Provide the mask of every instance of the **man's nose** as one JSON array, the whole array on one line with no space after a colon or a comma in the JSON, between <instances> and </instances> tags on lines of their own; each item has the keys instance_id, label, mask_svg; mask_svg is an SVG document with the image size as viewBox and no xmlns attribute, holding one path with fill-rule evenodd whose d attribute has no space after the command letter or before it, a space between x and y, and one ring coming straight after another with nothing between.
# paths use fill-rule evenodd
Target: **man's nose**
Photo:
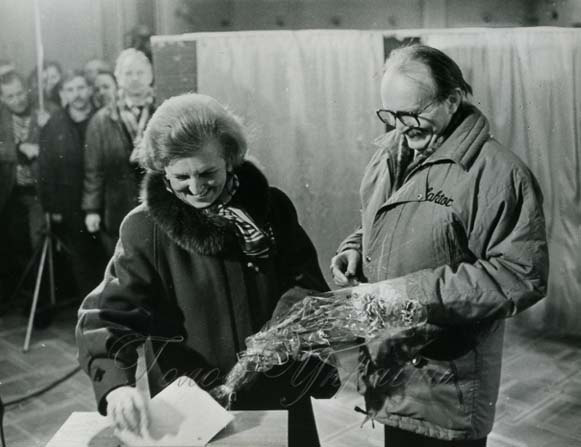
<instances>
[{"instance_id":1,"label":"man's nose","mask_svg":"<svg viewBox=\"0 0 581 447\"><path fill-rule=\"evenodd\" d=\"M396 130L403 132L407 131L410 127L405 124L398 119L396 119Z\"/></svg>"}]
</instances>

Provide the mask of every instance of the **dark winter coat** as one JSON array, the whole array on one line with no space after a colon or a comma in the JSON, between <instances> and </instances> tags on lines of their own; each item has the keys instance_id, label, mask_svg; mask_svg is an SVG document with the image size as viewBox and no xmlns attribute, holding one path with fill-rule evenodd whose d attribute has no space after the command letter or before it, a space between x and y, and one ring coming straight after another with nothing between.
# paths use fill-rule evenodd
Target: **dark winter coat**
<instances>
[{"instance_id":1,"label":"dark winter coat","mask_svg":"<svg viewBox=\"0 0 581 447\"><path fill-rule=\"evenodd\" d=\"M402 277L408 297L424 303L428 312L428 326L406 342L410 349L432 340L417 356L403 357L387 342L368 360L363 380L367 407L377 420L388 425L440 439L476 439L484 437L491 431L499 387L504 329L504 319L524 310L542 298L546 292L548 269L548 255L541 192L531 172L517 157L491 137L487 119L473 106L463 105L458 112L461 121L442 145L426 161L411 171L399 189L393 185L401 134L394 132L387 134L367 167L361 185L362 229L344 241L340 249L354 248L362 253L364 274L370 283Z\"/></svg>"},{"instance_id":2,"label":"dark winter coat","mask_svg":"<svg viewBox=\"0 0 581 447\"><path fill-rule=\"evenodd\" d=\"M151 391L153 395L178 376L184 374L191 376L204 388L211 388L219 383L217 379L227 373L237 361L236 354L245 349L245 338L259 330L270 317L279 298L286 293L300 293L304 289L323 290L327 288L319 267L314 247L299 223L292 203L284 193L268 185L264 176L251 163L245 163L236 171L241 184L231 203L249 213L260 227L272 226L276 242L268 259L256 260L246 258L240 250L234 227L220 217L207 215L183 202L166 190L162 175L155 174L145 177L143 192L144 203L132 211L122 222L119 242L102 284L86 298L79 312L77 335L80 363L93 381L99 409L103 414L106 408L104 397L112 388L135 383L136 348L148 335L152 340L146 346L146 357ZM282 392L279 385L265 386L265 379L254 394L256 399L268 398L279 401Z\"/></svg>"},{"instance_id":3,"label":"dark winter coat","mask_svg":"<svg viewBox=\"0 0 581 447\"><path fill-rule=\"evenodd\" d=\"M81 205L84 177L84 143L67 109L59 109L51 115L50 119L42 129L40 135L39 178L39 192L43 208L46 212L62 214L66 222L77 221L82 222L82 214Z\"/></svg>"},{"instance_id":4,"label":"dark winter coat","mask_svg":"<svg viewBox=\"0 0 581 447\"><path fill-rule=\"evenodd\" d=\"M12 113L4 106L0 104L0 213L1 213L16 184L16 168L18 160L17 148L14 136L12 117ZM33 111L31 117L28 142L33 143L38 143L39 134L38 117L37 113ZM36 172L37 166L36 159L32 164L33 172Z\"/></svg>"},{"instance_id":5,"label":"dark winter coat","mask_svg":"<svg viewBox=\"0 0 581 447\"><path fill-rule=\"evenodd\" d=\"M118 236L120 224L126 214L138 204L140 176L140 171L135 164L130 163L129 158L133 148L133 143L114 107L104 107L96 113L89 124L86 135L85 168L85 176L82 209L87 213L97 213L101 215L101 224L104 231L114 239Z\"/></svg>"}]
</instances>

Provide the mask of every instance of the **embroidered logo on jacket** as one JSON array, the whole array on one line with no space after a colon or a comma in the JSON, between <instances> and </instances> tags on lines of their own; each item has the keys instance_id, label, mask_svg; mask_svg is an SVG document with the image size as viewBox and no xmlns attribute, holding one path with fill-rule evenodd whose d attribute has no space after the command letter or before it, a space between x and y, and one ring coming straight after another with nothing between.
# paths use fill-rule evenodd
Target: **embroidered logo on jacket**
<instances>
[{"instance_id":1,"label":"embroidered logo on jacket","mask_svg":"<svg viewBox=\"0 0 581 447\"><path fill-rule=\"evenodd\" d=\"M426 201L430 201L443 206L449 207L454 199L448 197L440 190L435 194L432 187L428 187L426 197Z\"/></svg>"}]
</instances>

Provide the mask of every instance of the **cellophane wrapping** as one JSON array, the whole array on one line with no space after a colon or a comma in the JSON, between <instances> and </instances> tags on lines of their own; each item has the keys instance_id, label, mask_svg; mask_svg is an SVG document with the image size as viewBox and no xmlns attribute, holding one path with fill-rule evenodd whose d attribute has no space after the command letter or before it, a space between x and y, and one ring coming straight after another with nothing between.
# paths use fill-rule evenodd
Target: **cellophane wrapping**
<instances>
[{"instance_id":1,"label":"cellophane wrapping","mask_svg":"<svg viewBox=\"0 0 581 447\"><path fill-rule=\"evenodd\" d=\"M209 391L218 402L228 408L235 397L235 393L258 373L265 372L278 365L282 365L292 360L302 360L309 356L317 356L324 361L331 358L337 347L362 340L368 342L380 336L384 338L423 325L426 321L426 310L420 302L406 297L385 283L368 284L315 295L310 295L295 304L286 312L267 324L262 330L246 339L246 350L239 353L237 363L225 378L225 383Z\"/></svg>"}]
</instances>

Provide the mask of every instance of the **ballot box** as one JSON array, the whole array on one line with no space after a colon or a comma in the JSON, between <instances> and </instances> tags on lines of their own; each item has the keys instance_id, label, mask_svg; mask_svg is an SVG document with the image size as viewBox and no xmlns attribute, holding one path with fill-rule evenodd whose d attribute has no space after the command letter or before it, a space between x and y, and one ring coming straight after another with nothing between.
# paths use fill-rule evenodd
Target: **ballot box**
<instances>
[{"instance_id":1,"label":"ballot box","mask_svg":"<svg viewBox=\"0 0 581 447\"><path fill-rule=\"evenodd\" d=\"M210 441L209 446L224 447L287 447L287 428L288 418L287 411L241 411L232 413L235 419L224 429ZM96 412L74 412L48 443L45 447L122 447L126 446L114 434L108 418L102 416Z\"/></svg>"},{"instance_id":2,"label":"ballot box","mask_svg":"<svg viewBox=\"0 0 581 447\"><path fill-rule=\"evenodd\" d=\"M351 349L336 353L335 358L341 381L341 387L334 397L330 399L311 399L320 443L321 447L348 447L355 446L384 447L384 429L382 425L366 419L365 415L360 412L355 411L355 407L365 409L365 403L363 397L357 389L357 384L359 361L359 349Z\"/></svg>"}]
</instances>

